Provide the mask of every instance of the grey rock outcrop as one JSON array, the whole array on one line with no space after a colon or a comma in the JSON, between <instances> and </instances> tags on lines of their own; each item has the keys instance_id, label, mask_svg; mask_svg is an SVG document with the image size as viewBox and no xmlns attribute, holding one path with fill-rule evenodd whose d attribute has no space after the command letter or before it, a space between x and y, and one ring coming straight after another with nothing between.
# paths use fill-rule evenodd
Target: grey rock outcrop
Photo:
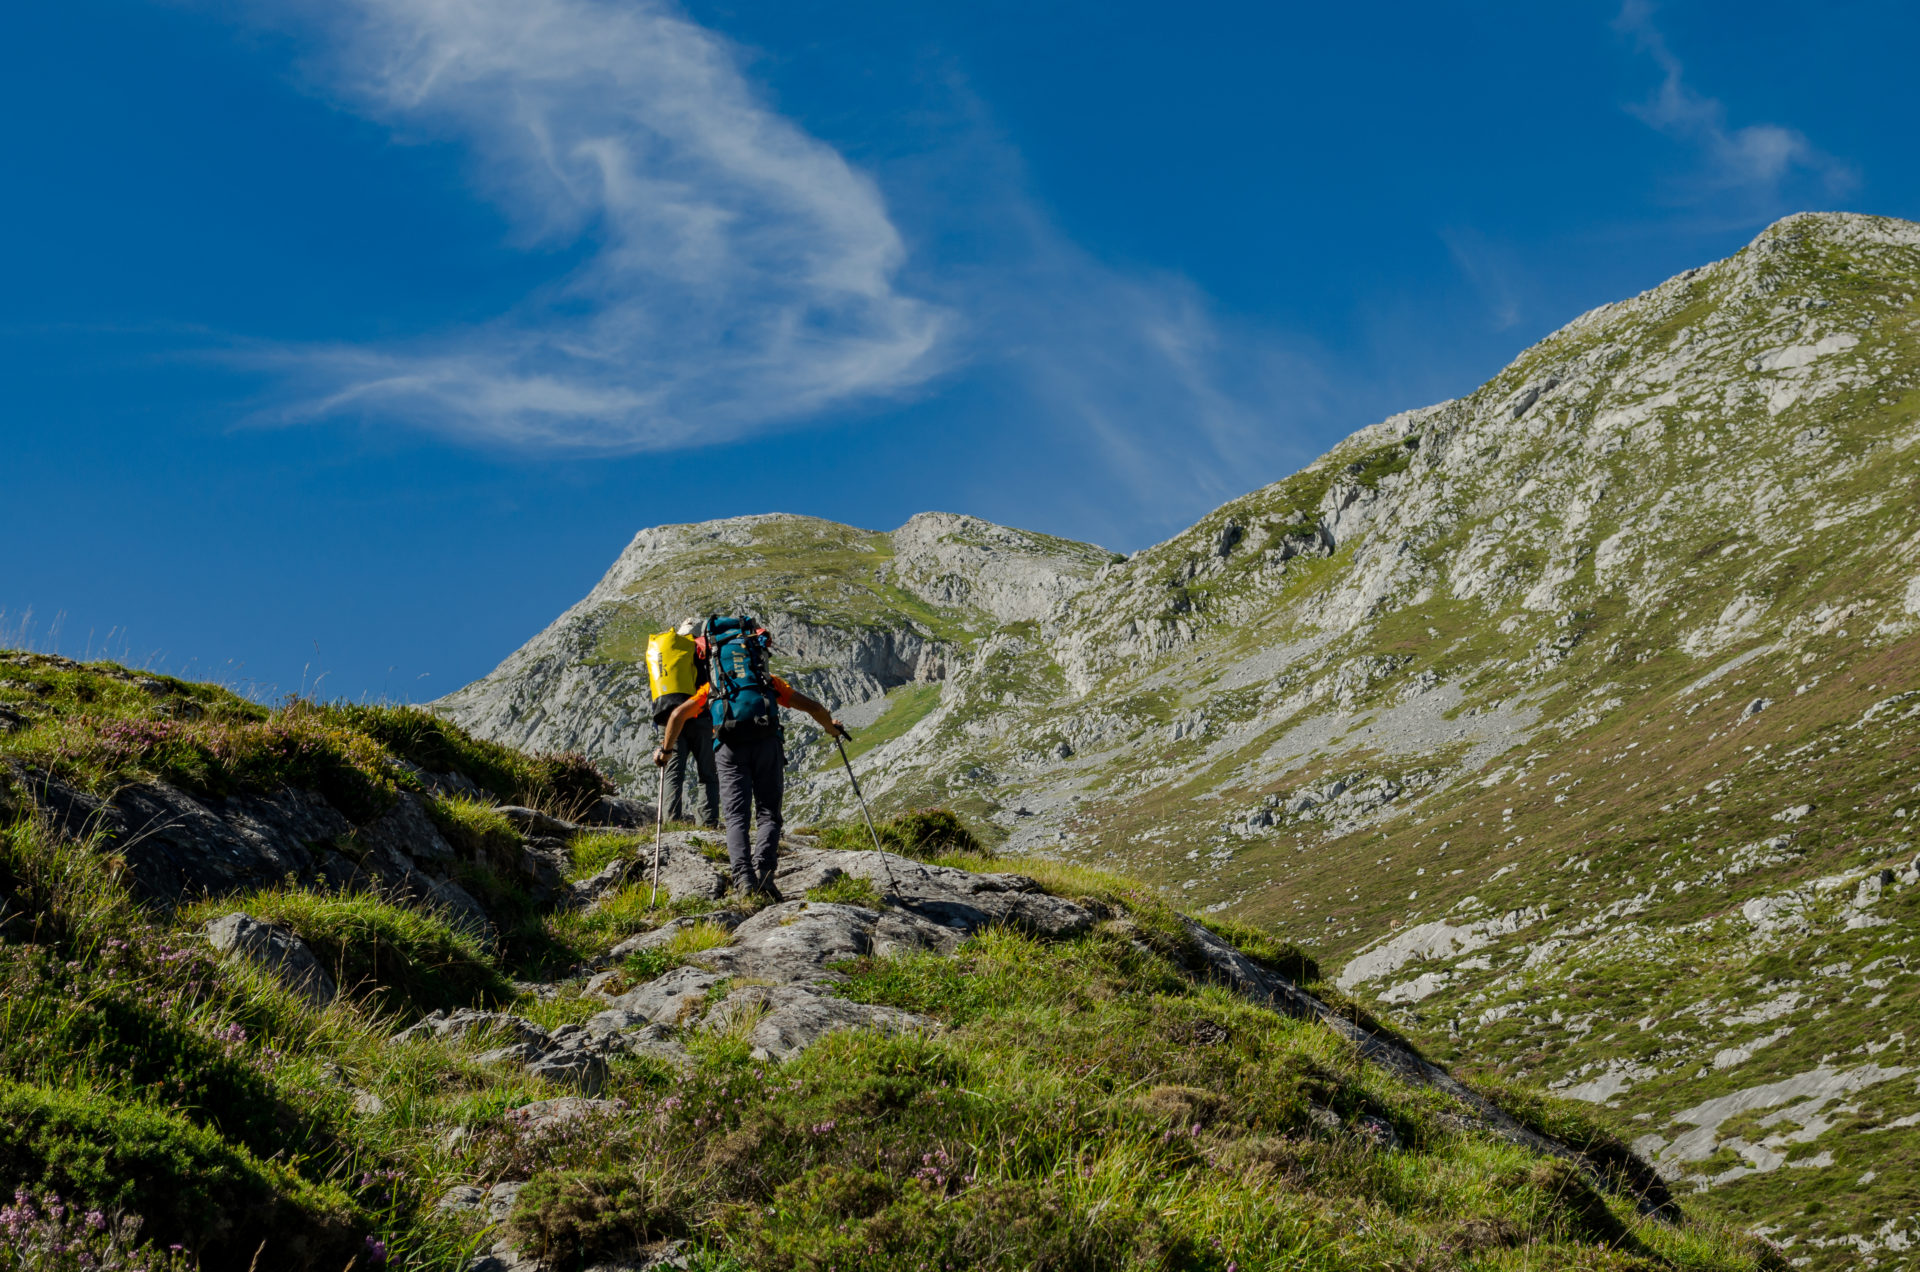
<instances>
[{"instance_id":1,"label":"grey rock outcrop","mask_svg":"<svg viewBox=\"0 0 1920 1272\"><path fill-rule=\"evenodd\" d=\"M1014 874L985 874L934 865L891 854L870 851L834 852L805 850L783 854L775 883L788 896L826 885L838 876L847 875L866 880L893 904L948 931L965 934L991 924L1007 924L1049 939L1073 936L1089 929L1097 918L1085 908L1046 892L1030 879Z\"/></svg>"},{"instance_id":2,"label":"grey rock outcrop","mask_svg":"<svg viewBox=\"0 0 1920 1272\"><path fill-rule=\"evenodd\" d=\"M242 912L233 912L209 922L203 931L210 945L224 955L237 958L263 968L315 1008L325 1008L337 995L336 984L310 948L297 934L280 925L264 922Z\"/></svg>"}]
</instances>

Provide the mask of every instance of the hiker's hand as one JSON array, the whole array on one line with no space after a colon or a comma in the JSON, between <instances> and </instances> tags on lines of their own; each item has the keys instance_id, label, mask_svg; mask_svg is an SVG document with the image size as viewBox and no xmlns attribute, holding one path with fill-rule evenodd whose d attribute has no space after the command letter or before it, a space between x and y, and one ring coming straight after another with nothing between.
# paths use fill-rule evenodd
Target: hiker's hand
<instances>
[{"instance_id":1,"label":"hiker's hand","mask_svg":"<svg viewBox=\"0 0 1920 1272\"><path fill-rule=\"evenodd\" d=\"M655 748L652 759L656 767L664 767L668 761L668 756L665 748Z\"/></svg>"},{"instance_id":2,"label":"hiker's hand","mask_svg":"<svg viewBox=\"0 0 1920 1272\"><path fill-rule=\"evenodd\" d=\"M831 719L828 725L828 731L830 735L848 741L852 741L852 735L843 723L837 719Z\"/></svg>"}]
</instances>

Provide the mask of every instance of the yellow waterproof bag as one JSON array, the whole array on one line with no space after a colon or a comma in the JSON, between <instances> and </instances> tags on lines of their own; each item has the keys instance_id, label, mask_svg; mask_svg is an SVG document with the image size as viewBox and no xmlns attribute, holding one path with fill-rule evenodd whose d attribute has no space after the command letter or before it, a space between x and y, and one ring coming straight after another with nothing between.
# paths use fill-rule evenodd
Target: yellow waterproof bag
<instances>
[{"instance_id":1,"label":"yellow waterproof bag","mask_svg":"<svg viewBox=\"0 0 1920 1272\"><path fill-rule=\"evenodd\" d=\"M693 638L669 631L650 636L646 656L651 697L656 701L670 694L692 695L697 688L696 645Z\"/></svg>"}]
</instances>

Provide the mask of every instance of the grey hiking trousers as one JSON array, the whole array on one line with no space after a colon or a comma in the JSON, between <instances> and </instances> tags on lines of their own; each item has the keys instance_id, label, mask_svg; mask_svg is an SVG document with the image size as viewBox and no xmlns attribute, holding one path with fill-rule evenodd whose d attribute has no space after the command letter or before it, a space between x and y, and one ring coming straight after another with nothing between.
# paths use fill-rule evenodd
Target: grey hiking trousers
<instances>
[{"instance_id":1,"label":"grey hiking trousers","mask_svg":"<svg viewBox=\"0 0 1920 1272\"><path fill-rule=\"evenodd\" d=\"M665 776L666 798L665 818L672 821L693 820L684 795L690 757L697 775L701 798L699 822L703 827L712 828L718 826L720 811L719 783L714 756L712 725L704 710L688 721L677 740L674 752L668 758Z\"/></svg>"},{"instance_id":2,"label":"grey hiking trousers","mask_svg":"<svg viewBox=\"0 0 1920 1272\"><path fill-rule=\"evenodd\" d=\"M756 891L771 887L777 866L784 787L784 752L782 735L778 733L750 741L721 741L713 749L726 821L726 835L733 887ZM756 813L757 817L749 852L749 823Z\"/></svg>"}]
</instances>

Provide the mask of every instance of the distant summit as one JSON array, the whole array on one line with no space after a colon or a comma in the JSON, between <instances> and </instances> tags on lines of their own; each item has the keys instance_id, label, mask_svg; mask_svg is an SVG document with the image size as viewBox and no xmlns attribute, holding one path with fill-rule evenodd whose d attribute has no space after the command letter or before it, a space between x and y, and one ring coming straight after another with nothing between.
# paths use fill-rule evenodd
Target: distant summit
<instances>
[{"instance_id":1,"label":"distant summit","mask_svg":"<svg viewBox=\"0 0 1920 1272\"><path fill-rule=\"evenodd\" d=\"M795 679L866 728L861 780L890 807L946 804L1021 849L1128 869L1198 906L1281 927L1438 1053L1498 1058L1493 1066L1618 1110L1619 1127L1672 1179L1715 1192L1823 1266L1920 1238L1897 1164L1916 1132L1835 1129L1920 1125L1904 1040L1920 1037L1914 836L1920 805L1920 226L1888 218L1809 212L1778 221L1736 255L1575 319L1471 394L1364 428L1302 471L1224 505L1178 536L1129 558L946 514L923 514L890 535L784 516L645 530L593 593L489 676L438 704L470 729L524 746L583 749L630 777L650 742L639 653L645 632L685 613L742 606L767 617ZM800 798L822 816L850 811L844 787L794 735Z\"/></svg>"}]
</instances>

